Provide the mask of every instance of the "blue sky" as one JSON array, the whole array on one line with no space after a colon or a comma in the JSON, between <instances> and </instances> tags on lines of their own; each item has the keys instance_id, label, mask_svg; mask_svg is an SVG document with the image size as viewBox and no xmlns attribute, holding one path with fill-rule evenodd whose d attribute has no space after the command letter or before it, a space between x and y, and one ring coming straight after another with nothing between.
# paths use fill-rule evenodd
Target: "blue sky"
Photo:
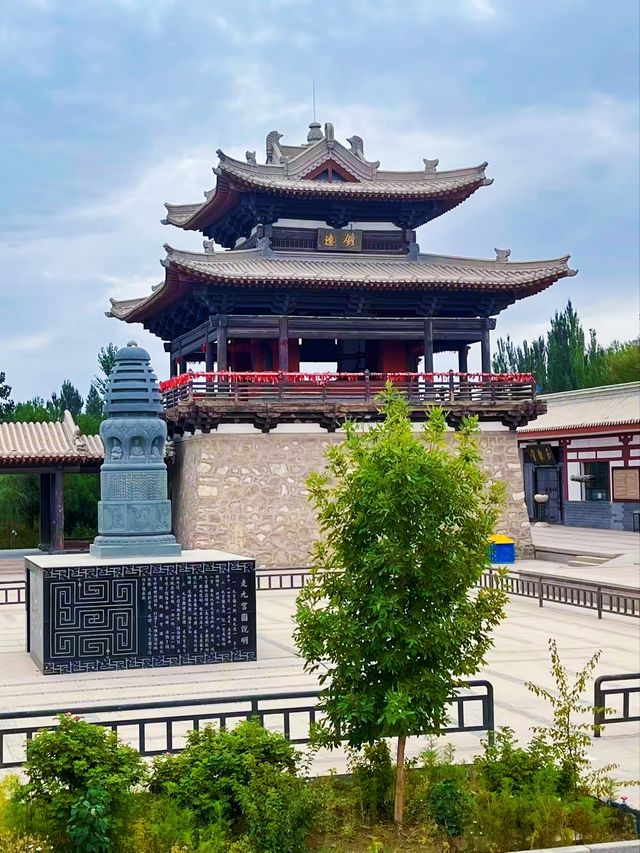
<instances>
[{"instance_id":1,"label":"blue sky","mask_svg":"<svg viewBox=\"0 0 640 853\"><path fill-rule=\"evenodd\" d=\"M18 399L48 395L68 377L86 394L100 345L135 338L150 349L157 372L165 377L168 364L159 341L144 331L103 317L110 298L141 296L162 278L162 243L199 250L201 237L161 225L164 201L193 202L212 186L217 147L242 158L246 149L263 151L266 132L277 128L291 144L303 141L310 118L312 78L316 79L318 120L334 122L339 140L356 133L364 138L367 158L382 160L382 168L421 168L423 157L439 157L441 169L471 166L488 159L493 185L418 232L422 251L493 258L493 246L512 248L512 260L554 257L570 252L579 275L511 308L498 317L498 332L518 339L545 331L550 315L571 297L586 327L594 326L603 342L638 335L638 3L620 0L605 5L585 0L348 0L323 5L313 0L235 0L22 0L4 6L0 27L0 271L0 364Z\"/></svg>"}]
</instances>

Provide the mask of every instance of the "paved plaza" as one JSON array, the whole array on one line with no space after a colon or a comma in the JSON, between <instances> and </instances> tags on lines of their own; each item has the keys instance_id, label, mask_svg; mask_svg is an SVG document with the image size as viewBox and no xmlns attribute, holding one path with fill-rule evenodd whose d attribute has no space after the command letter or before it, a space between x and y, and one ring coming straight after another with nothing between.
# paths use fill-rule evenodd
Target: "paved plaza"
<instances>
[{"instance_id":1,"label":"paved plaza","mask_svg":"<svg viewBox=\"0 0 640 853\"><path fill-rule=\"evenodd\" d=\"M0 607L0 709L7 711L44 709L210 697L221 697L286 692L315 688L316 680L305 673L292 641L295 592L258 592L258 661L252 663L56 676L42 676L24 650L25 614L23 606L11 605ZM478 677L490 680L495 689L496 726L511 726L522 740L528 739L530 726L550 723L550 709L524 687L527 679L551 688L547 647L549 636L557 640L563 662L573 671L581 667L596 649L604 650L596 675L638 671L639 635L636 619L608 615L599 622L596 614L567 606L546 603L541 610L533 600L510 599L507 618L495 632L495 646ZM640 777L640 743L638 723L627 723L608 727L600 740L593 740L590 752L595 767L611 762L621 765L618 777ZM448 736L461 759L469 759L479 750L480 734L467 733ZM345 766L343 754L336 752L317 755L314 772L327 772L332 766L340 770ZM626 787L620 790L635 803L640 803L640 791ZM413 739L410 754L418 753L425 739ZM9 755L19 756L19 744L7 745Z\"/></svg>"}]
</instances>

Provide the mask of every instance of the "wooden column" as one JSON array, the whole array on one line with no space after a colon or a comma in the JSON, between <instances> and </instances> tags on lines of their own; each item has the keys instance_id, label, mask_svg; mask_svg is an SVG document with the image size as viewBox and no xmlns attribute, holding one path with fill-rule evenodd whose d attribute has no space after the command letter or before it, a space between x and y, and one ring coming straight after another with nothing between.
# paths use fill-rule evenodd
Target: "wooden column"
<instances>
[{"instance_id":1,"label":"wooden column","mask_svg":"<svg viewBox=\"0 0 640 853\"><path fill-rule=\"evenodd\" d=\"M424 323L424 373L433 373L433 358L434 354L433 339L433 320L430 318L425 318Z\"/></svg>"},{"instance_id":2,"label":"wooden column","mask_svg":"<svg viewBox=\"0 0 640 853\"><path fill-rule=\"evenodd\" d=\"M482 373L491 373L491 360L490 337L490 331L488 325L488 321L485 321L485 327L482 332L481 345L481 369Z\"/></svg>"},{"instance_id":3,"label":"wooden column","mask_svg":"<svg viewBox=\"0 0 640 853\"><path fill-rule=\"evenodd\" d=\"M62 467L58 467L53 476L53 484L51 508L51 553L61 553L64 549L64 473Z\"/></svg>"},{"instance_id":4,"label":"wooden column","mask_svg":"<svg viewBox=\"0 0 640 853\"><path fill-rule=\"evenodd\" d=\"M214 349L212 341L207 341L205 351L205 368L206 372L213 372L214 366Z\"/></svg>"},{"instance_id":5,"label":"wooden column","mask_svg":"<svg viewBox=\"0 0 640 853\"><path fill-rule=\"evenodd\" d=\"M228 370L227 326L226 316L219 315L216 335L217 355L217 368L220 373Z\"/></svg>"},{"instance_id":6,"label":"wooden column","mask_svg":"<svg viewBox=\"0 0 640 853\"><path fill-rule=\"evenodd\" d=\"M51 546L51 505L52 501L51 490L51 475L47 473L39 475L40 487L39 524L39 548L44 551L49 551Z\"/></svg>"},{"instance_id":7,"label":"wooden column","mask_svg":"<svg viewBox=\"0 0 640 853\"><path fill-rule=\"evenodd\" d=\"M175 355L172 353L170 357L170 377L174 377L178 375L177 363Z\"/></svg>"},{"instance_id":8,"label":"wooden column","mask_svg":"<svg viewBox=\"0 0 640 853\"><path fill-rule=\"evenodd\" d=\"M288 372L289 368L289 355L288 332L288 318L282 316L279 320L279 366L278 368L280 372Z\"/></svg>"},{"instance_id":9,"label":"wooden column","mask_svg":"<svg viewBox=\"0 0 640 853\"><path fill-rule=\"evenodd\" d=\"M187 358L186 356L181 354L180 357L180 374L185 374L187 371Z\"/></svg>"},{"instance_id":10,"label":"wooden column","mask_svg":"<svg viewBox=\"0 0 640 853\"><path fill-rule=\"evenodd\" d=\"M468 348L466 345L458 349L458 373L468 373Z\"/></svg>"}]
</instances>

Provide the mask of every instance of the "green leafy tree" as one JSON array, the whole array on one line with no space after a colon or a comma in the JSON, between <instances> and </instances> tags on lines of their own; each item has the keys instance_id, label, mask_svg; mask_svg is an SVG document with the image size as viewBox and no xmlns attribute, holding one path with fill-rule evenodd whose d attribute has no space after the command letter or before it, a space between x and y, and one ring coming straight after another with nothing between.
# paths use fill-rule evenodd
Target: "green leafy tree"
<instances>
[{"instance_id":1,"label":"green leafy tree","mask_svg":"<svg viewBox=\"0 0 640 853\"><path fill-rule=\"evenodd\" d=\"M6 377L5 372L0 371L0 423L6 420L8 420L14 408L14 404L11 398L12 387L6 383Z\"/></svg>"},{"instance_id":2,"label":"green leafy tree","mask_svg":"<svg viewBox=\"0 0 640 853\"><path fill-rule=\"evenodd\" d=\"M102 374L102 376L96 376L93 382L102 398L104 399L106 387L106 380L109 376L114 368L116 356L118 351L118 347L110 341L106 347L102 347L99 352L97 358Z\"/></svg>"},{"instance_id":3,"label":"green leafy tree","mask_svg":"<svg viewBox=\"0 0 640 853\"><path fill-rule=\"evenodd\" d=\"M81 413L83 405L83 400L77 388L68 380L64 380L61 389L59 398L59 407L63 416L65 411L69 411L74 419Z\"/></svg>"},{"instance_id":4,"label":"green leafy tree","mask_svg":"<svg viewBox=\"0 0 640 853\"><path fill-rule=\"evenodd\" d=\"M58 419L58 409L50 403L46 403L43 398L36 396L30 400L17 403L11 415L11 420L18 422L37 422L41 423L52 422Z\"/></svg>"},{"instance_id":5,"label":"green leafy tree","mask_svg":"<svg viewBox=\"0 0 640 853\"><path fill-rule=\"evenodd\" d=\"M403 823L405 750L406 736L422 732L437 734L447 726L448 700L467 676L476 673L492 643L491 632L503 617L506 594L498 589L482 589L473 597L469 595L487 565L487 541L496 524L503 490L501 484L489 484L483 472L476 437L477 421L468 418L456 436L455 454L445 444L446 419L443 410L431 411L422 436L414 434L405 401L388 385L383 401L384 421L365 432L347 423L345 442L328 448L326 472L312 474L307 481L310 497L317 510L320 529L310 581L298 595L295 638L308 672L318 672L322 688L321 706L326 717L315 732L318 742L332 747L345 739L354 748L386 737L397 737L395 821Z\"/></svg>"},{"instance_id":6,"label":"green leafy tree","mask_svg":"<svg viewBox=\"0 0 640 853\"><path fill-rule=\"evenodd\" d=\"M550 321L550 327L545 337L541 336L530 343L525 339L521 346L514 344L510 337L498 339L493 360L493 369L497 372L532 372L543 390L548 393L640 380L640 347L637 341L622 344L614 341L607 349L599 343L594 328L586 337L577 313L569 300L564 311L557 311Z\"/></svg>"},{"instance_id":7,"label":"green leafy tree","mask_svg":"<svg viewBox=\"0 0 640 853\"><path fill-rule=\"evenodd\" d=\"M85 403L85 414L94 417L101 418L103 413L103 401L100 393L94 382L92 382Z\"/></svg>"},{"instance_id":8,"label":"green leafy tree","mask_svg":"<svg viewBox=\"0 0 640 853\"><path fill-rule=\"evenodd\" d=\"M625 343L615 341L607 348L604 358L604 384L614 384L640 381L640 342L636 340Z\"/></svg>"}]
</instances>

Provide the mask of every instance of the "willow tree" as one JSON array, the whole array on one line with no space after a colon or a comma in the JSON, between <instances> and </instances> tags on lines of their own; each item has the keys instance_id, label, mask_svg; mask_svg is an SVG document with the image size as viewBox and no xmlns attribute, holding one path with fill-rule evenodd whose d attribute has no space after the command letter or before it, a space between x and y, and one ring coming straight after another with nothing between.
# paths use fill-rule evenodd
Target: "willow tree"
<instances>
[{"instance_id":1,"label":"willow tree","mask_svg":"<svg viewBox=\"0 0 640 853\"><path fill-rule=\"evenodd\" d=\"M307 671L320 673L324 719L315 732L318 743L333 747L344 741L356 748L380 738L397 737L395 822L403 822L405 749L407 736L420 733L440 734L447 726L449 700L468 677L476 673L492 643L491 634L504 615L505 594L496 588L472 592L487 565L487 541L496 524L502 496L502 485L489 483L482 469L474 419L465 420L450 449L445 440L446 424L442 410L432 411L421 435L413 431L405 401L389 387L383 400L384 421L365 431L347 423L345 441L328 449L325 473L313 473L306 483L318 516L320 532L311 579L298 596L295 637Z\"/></svg>"}]
</instances>

